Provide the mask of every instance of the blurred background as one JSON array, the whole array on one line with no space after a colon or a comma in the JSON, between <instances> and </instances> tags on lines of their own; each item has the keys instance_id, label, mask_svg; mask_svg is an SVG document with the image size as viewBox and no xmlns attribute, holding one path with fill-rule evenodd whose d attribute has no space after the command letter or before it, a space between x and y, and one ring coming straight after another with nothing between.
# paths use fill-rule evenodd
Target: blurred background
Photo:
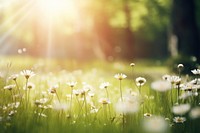
<instances>
[{"instance_id":1,"label":"blurred background","mask_svg":"<svg viewBox=\"0 0 200 133\"><path fill-rule=\"evenodd\" d=\"M0 0L0 54L3 55L25 55L24 54L36 57L59 58L87 60L90 59L102 59L111 61L117 59L150 58L165 59L169 57L192 57L192 59L199 62L200 54L199 32L200 30L200 0Z\"/></svg>"}]
</instances>

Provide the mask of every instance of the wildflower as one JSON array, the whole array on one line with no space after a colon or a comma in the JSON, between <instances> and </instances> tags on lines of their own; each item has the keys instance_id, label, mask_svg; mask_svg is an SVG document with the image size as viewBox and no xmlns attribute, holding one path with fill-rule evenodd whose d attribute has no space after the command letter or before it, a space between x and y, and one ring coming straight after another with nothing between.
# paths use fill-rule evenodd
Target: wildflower
<instances>
[{"instance_id":1,"label":"wildflower","mask_svg":"<svg viewBox=\"0 0 200 133\"><path fill-rule=\"evenodd\" d=\"M55 94L57 89L60 87L56 84L57 85L52 86L49 90L49 91L51 94Z\"/></svg>"},{"instance_id":2,"label":"wildflower","mask_svg":"<svg viewBox=\"0 0 200 133\"><path fill-rule=\"evenodd\" d=\"M99 88L101 89L105 89L109 87L107 86L110 86L110 83L108 82L105 82L101 83L101 84Z\"/></svg>"},{"instance_id":3,"label":"wildflower","mask_svg":"<svg viewBox=\"0 0 200 133\"><path fill-rule=\"evenodd\" d=\"M11 110L8 115L11 116L12 116L18 112L15 110Z\"/></svg>"},{"instance_id":4,"label":"wildflower","mask_svg":"<svg viewBox=\"0 0 200 133\"><path fill-rule=\"evenodd\" d=\"M40 100L35 100L34 104L37 106L41 105L42 103L41 104Z\"/></svg>"},{"instance_id":5,"label":"wildflower","mask_svg":"<svg viewBox=\"0 0 200 133\"><path fill-rule=\"evenodd\" d=\"M27 85L27 89L29 89L30 90L35 88L35 84L30 82L29 81ZM25 89L26 89L26 87L24 88Z\"/></svg>"},{"instance_id":6,"label":"wildflower","mask_svg":"<svg viewBox=\"0 0 200 133\"><path fill-rule=\"evenodd\" d=\"M184 117L174 117L173 121L176 123L184 123L186 120L186 118Z\"/></svg>"},{"instance_id":7,"label":"wildflower","mask_svg":"<svg viewBox=\"0 0 200 133\"><path fill-rule=\"evenodd\" d=\"M26 79L28 79L34 76L36 74L31 70L23 70L19 73L21 73L21 75L25 76Z\"/></svg>"},{"instance_id":8,"label":"wildflower","mask_svg":"<svg viewBox=\"0 0 200 133\"><path fill-rule=\"evenodd\" d=\"M194 94L190 91L182 93L179 97L179 99L183 99L184 100L193 95Z\"/></svg>"},{"instance_id":9,"label":"wildflower","mask_svg":"<svg viewBox=\"0 0 200 133\"><path fill-rule=\"evenodd\" d=\"M179 69L183 69L184 67L184 65L182 64L178 64L177 67Z\"/></svg>"},{"instance_id":10,"label":"wildflower","mask_svg":"<svg viewBox=\"0 0 200 133\"><path fill-rule=\"evenodd\" d=\"M168 74L162 76L163 81L164 80L168 81L170 77L170 75L166 75Z\"/></svg>"},{"instance_id":11,"label":"wildflower","mask_svg":"<svg viewBox=\"0 0 200 133\"><path fill-rule=\"evenodd\" d=\"M180 89L186 91L191 91L195 89L199 89L200 87L200 85L193 84L192 82L187 82L189 83L182 84L180 85Z\"/></svg>"},{"instance_id":12,"label":"wildflower","mask_svg":"<svg viewBox=\"0 0 200 133\"><path fill-rule=\"evenodd\" d=\"M181 78L178 76L170 76L168 80L171 84L180 85L181 81Z\"/></svg>"},{"instance_id":13,"label":"wildflower","mask_svg":"<svg viewBox=\"0 0 200 133\"><path fill-rule=\"evenodd\" d=\"M189 111L191 106L189 105L191 104L179 104L181 105L173 106L172 111L173 113L179 115L183 115Z\"/></svg>"},{"instance_id":14,"label":"wildflower","mask_svg":"<svg viewBox=\"0 0 200 133\"><path fill-rule=\"evenodd\" d=\"M77 96L79 96L80 92L79 90L73 90L73 94Z\"/></svg>"},{"instance_id":15,"label":"wildflower","mask_svg":"<svg viewBox=\"0 0 200 133\"><path fill-rule=\"evenodd\" d=\"M196 107L192 109L189 114L190 118L195 119L200 118L200 107Z\"/></svg>"},{"instance_id":16,"label":"wildflower","mask_svg":"<svg viewBox=\"0 0 200 133\"><path fill-rule=\"evenodd\" d=\"M139 100L135 97L129 96L131 97L127 97L123 98L123 102L121 99L120 101L116 103L115 108L117 112L122 113L134 113L139 111L139 107L140 103L139 105Z\"/></svg>"},{"instance_id":17,"label":"wildflower","mask_svg":"<svg viewBox=\"0 0 200 133\"><path fill-rule=\"evenodd\" d=\"M190 71L195 75L200 75L200 69L195 69L193 70Z\"/></svg>"},{"instance_id":18,"label":"wildflower","mask_svg":"<svg viewBox=\"0 0 200 133\"><path fill-rule=\"evenodd\" d=\"M90 110L90 113L94 114L92 113L96 113L100 110L96 108L94 108Z\"/></svg>"},{"instance_id":19,"label":"wildflower","mask_svg":"<svg viewBox=\"0 0 200 133\"><path fill-rule=\"evenodd\" d=\"M10 76L9 79L16 81L19 75L18 74L14 74Z\"/></svg>"},{"instance_id":20,"label":"wildflower","mask_svg":"<svg viewBox=\"0 0 200 133\"><path fill-rule=\"evenodd\" d=\"M44 104L48 102L48 99L47 98L43 98L39 100L41 104Z\"/></svg>"},{"instance_id":21,"label":"wildflower","mask_svg":"<svg viewBox=\"0 0 200 133\"><path fill-rule=\"evenodd\" d=\"M189 82L196 85L200 85L200 78L197 78L191 81Z\"/></svg>"},{"instance_id":22,"label":"wildflower","mask_svg":"<svg viewBox=\"0 0 200 133\"><path fill-rule=\"evenodd\" d=\"M94 97L95 93L93 92L88 92L88 94L90 97Z\"/></svg>"},{"instance_id":23,"label":"wildflower","mask_svg":"<svg viewBox=\"0 0 200 133\"><path fill-rule=\"evenodd\" d=\"M163 132L162 133L167 131L168 129L168 124L163 117L159 116L153 116L148 119L144 119L143 123L143 127L145 131L153 133L159 133Z\"/></svg>"},{"instance_id":24,"label":"wildflower","mask_svg":"<svg viewBox=\"0 0 200 133\"><path fill-rule=\"evenodd\" d=\"M46 114L42 113L38 113L38 117L39 116L46 118L48 116Z\"/></svg>"},{"instance_id":25,"label":"wildflower","mask_svg":"<svg viewBox=\"0 0 200 133\"><path fill-rule=\"evenodd\" d=\"M20 103L21 102L17 102L15 103L11 103L6 106L13 109L17 109L19 107Z\"/></svg>"},{"instance_id":26,"label":"wildflower","mask_svg":"<svg viewBox=\"0 0 200 133\"><path fill-rule=\"evenodd\" d=\"M144 116L144 117L148 118L152 116L153 115L149 113L145 113Z\"/></svg>"},{"instance_id":27,"label":"wildflower","mask_svg":"<svg viewBox=\"0 0 200 133\"><path fill-rule=\"evenodd\" d=\"M72 88L76 86L77 82L71 81L73 82L68 82L67 84Z\"/></svg>"},{"instance_id":28,"label":"wildflower","mask_svg":"<svg viewBox=\"0 0 200 133\"><path fill-rule=\"evenodd\" d=\"M142 77L138 77L137 79L136 77L136 85L138 86L142 86L146 83L146 79Z\"/></svg>"},{"instance_id":29,"label":"wildflower","mask_svg":"<svg viewBox=\"0 0 200 133\"><path fill-rule=\"evenodd\" d=\"M101 98L99 101L100 103L105 104L110 104L111 103L109 99L107 98Z\"/></svg>"},{"instance_id":30,"label":"wildflower","mask_svg":"<svg viewBox=\"0 0 200 133\"><path fill-rule=\"evenodd\" d=\"M69 105L65 103L55 102L53 106L53 109L58 110L68 110L69 109Z\"/></svg>"},{"instance_id":31,"label":"wildflower","mask_svg":"<svg viewBox=\"0 0 200 133\"><path fill-rule=\"evenodd\" d=\"M155 90L160 92L164 92L171 89L171 84L169 82L161 80L157 80L159 81L156 81L151 84L151 88Z\"/></svg>"},{"instance_id":32,"label":"wildflower","mask_svg":"<svg viewBox=\"0 0 200 133\"><path fill-rule=\"evenodd\" d=\"M5 86L4 87L5 90L10 90L11 91L14 87L15 89L16 85L12 85L14 84Z\"/></svg>"},{"instance_id":33,"label":"wildflower","mask_svg":"<svg viewBox=\"0 0 200 133\"><path fill-rule=\"evenodd\" d=\"M133 67L135 66L135 63L131 63L130 66Z\"/></svg>"},{"instance_id":34,"label":"wildflower","mask_svg":"<svg viewBox=\"0 0 200 133\"><path fill-rule=\"evenodd\" d=\"M83 87L82 90L86 92L88 92L92 90L94 88L92 86L86 83L83 83Z\"/></svg>"},{"instance_id":35,"label":"wildflower","mask_svg":"<svg viewBox=\"0 0 200 133\"><path fill-rule=\"evenodd\" d=\"M119 80L125 79L127 76L126 75L121 73L122 74L117 73L119 74L115 74L114 77Z\"/></svg>"}]
</instances>

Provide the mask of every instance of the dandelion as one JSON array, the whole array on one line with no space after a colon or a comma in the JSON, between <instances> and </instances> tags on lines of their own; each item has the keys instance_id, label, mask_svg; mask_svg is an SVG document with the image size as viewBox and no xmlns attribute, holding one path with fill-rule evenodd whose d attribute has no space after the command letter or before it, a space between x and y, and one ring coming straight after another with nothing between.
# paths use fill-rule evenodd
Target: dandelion
<instances>
[{"instance_id":1,"label":"dandelion","mask_svg":"<svg viewBox=\"0 0 200 133\"><path fill-rule=\"evenodd\" d=\"M189 114L190 118L195 119L200 118L200 107L196 107L192 109Z\"/></svg>"},{"instance_id":2,"label":"dandelion","mask_svg":"<svg viewBox=\"0 0 200 133\"><path fill-rule=\"evenodd\" d=\"M171 89L171 84L169 82L161 80L157 80L159 81L156 81L151 84L151 88L157 91L161 92L165 92Z\"/></svg>"},{"instance_id":3,"label":"dandelion","mask_svg":"<svg viewBox=\"0 0 200 133\"><path fill-rule=\"evenodd\" d=\"M179 104L181 105L173 106L172 108L172 112L177 115L183 115L189 111L191 107L190 104Z\"/></svg>"},{"instance_id":4,"label":"dandelion","mask_svg":"<svg viewBox=\"0 0 200 133\"><path fill-rule=\"evenodd\" d=\"M186 118L184 117L174 117L173 120L175 123L184 123L186 120Z\"/></svg>"},{"instance_id":5,"label":"dandelion","mask_svg":"<svg viewBox=\"0 0 200 133\"><path fill-rule=\"evenodd\" d=\"M195 69L191 70L191 72L195 75L200 75L200 69Z\"/></svg>"},{"instance_id":6,"label":"dandelion","mask_svg":"<svg viewBox=\"0 0 200 133\"><path fill-rule=\"evenodd\" d=\"M19 73L21 73L21 75L25 76L26 79L28 79L34 76L36 74L31 70L23 70Z\"/></svg>"},{"instance_id":7,"label":"dandelion","mask_svg":"<svg viewBox=\"0 0 200 133\"><path fill-rule=\"evenodd\" d=\"M151 117L143 120L143 124L141 125L143 125L143 129L148 132L153 133L162 133L167 131L168 129L168 124L166 120L164 120L166 119L160 116L153 116Z\"/></svg>"}]
</instances>

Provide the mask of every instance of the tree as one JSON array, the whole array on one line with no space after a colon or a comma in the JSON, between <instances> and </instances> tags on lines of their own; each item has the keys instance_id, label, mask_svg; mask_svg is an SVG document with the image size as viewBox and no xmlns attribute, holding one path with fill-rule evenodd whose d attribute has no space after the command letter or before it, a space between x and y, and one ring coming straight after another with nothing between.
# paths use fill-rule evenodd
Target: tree
<instances>
[{"instance_id":1,"label":"tree","mask_svg":"<svg viewBox=\"0 0 200 133\"><path fill-rule=\"evenodd\" d=\"M125 0L123 4L124 6L124 11L126 20L125 35L125 40L127 51L126 49L127 55L125 55L129 58L133 58L133 56L134 50L133 52L134 38L133 33L131 29L131 22L133 21L131 17L131 10L129 4L129 0Z\"/></svg>"},{"instance_id":2,"label":"tree","mask_svg":"<svg viewBox=\"0 0 200 133\"><path fill-rule=\"evenodd\" d=\"M193 56L197 57L199 63L200 61L200 45L198 29L195 14L195 0L173 0L172 7L172 23L173 33L177 36L178 42L178 50L180 55L183 56Z\"/></svg>"}]
</instances>

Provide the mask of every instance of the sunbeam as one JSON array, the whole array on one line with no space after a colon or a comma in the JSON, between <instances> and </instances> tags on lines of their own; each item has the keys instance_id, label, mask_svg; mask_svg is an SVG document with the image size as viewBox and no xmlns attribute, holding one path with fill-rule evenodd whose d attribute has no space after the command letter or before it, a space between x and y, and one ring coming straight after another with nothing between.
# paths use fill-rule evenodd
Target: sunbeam
<instances>
[{"instance_id":1,"label":"sunbeam","mask_svg":"<svg viewBox=\"0 0 200 133\"><path fill-rule=\"evenodd\" d=\"M34 0L31 0L29 1L21 8L17 11L14 13L16 14L14 14L7 19L5 19L7 20L0 25L0 30L1 30L10 22L14 19L18 17L23 13L27 11L33 3Z\"/></svg>"},{"instance_id":2,"label":"sunbeam","mask_svg":"<svg viewBox=\"0 0 200 133\"><path fill-rule=\"evenodd\" d=\"M11 26L13 27L11 28L2 36L1 36L0 40L1 52L6 51L9 47L8 45L4 46L6 45L2 46L4 41L12 34L12 32L16 30L19 26L23 24L24 21L28 16L31 12L31 9L33 8L29 8L25 13L15 24L16 25Z\"/></svg>"},{"instance_id":3,"label":"sunbeam","mask_svg":"<svg viewBox=\"0 0 200 133\"><path fill-rule=\"evenodd\" d=\"M0 10L6 8L11 5L14 1L15 0L8 0L10 1L6 0L8 1L0 1Z\"/></svg>"}]
</instances>

